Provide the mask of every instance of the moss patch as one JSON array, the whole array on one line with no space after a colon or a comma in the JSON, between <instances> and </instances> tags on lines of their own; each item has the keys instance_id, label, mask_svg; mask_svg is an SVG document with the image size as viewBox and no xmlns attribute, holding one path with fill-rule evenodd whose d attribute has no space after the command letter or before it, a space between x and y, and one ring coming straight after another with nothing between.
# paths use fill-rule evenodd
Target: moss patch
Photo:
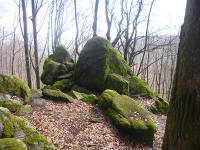
<instances>
[{"instance_id":1,"label":"moss patch","mask_svg":"<svg viewBox=\"0 0 200 150\"><path fill-rule=\"evenodd\" d=\"M21 110L19 109L21 109L23 104L22 103L22 102L15 100L3 100L5 101L0 101L0 107L4 107L9 109L11 112L16 112Z\"/></svg>"},{"instance_id":2,"label":"moss patch","mask_svg":"<svg viewBox=\"0 0 200 150\"><path fill-rule=\"evenodd\" d=\"M95 123L101 123L103 121L102 118L92 117L94 118L90 118L90 122Z\"/></svg>"},{"instance_id":3,"label":"moss patch","mask_svg":"<svg viewBox=\"0 0 200 150\"><path fill-rule=\"evenodd\" d=\"M114 74L109 74L106 81L106 89L111 89L116 91L121 94L127 94L128 96L129 92L129 81L124 78L124 77L117 74L112 73Z\"/></svg>"},{"instance_id":4,"label":"moss patch","mask_svg":"<svg viewBox=\"0 0 200 150\"><path fill-rule=\"evenodd\" d=\"M82 101L91 103L92 104L96 104L97 103L97 99L96 95L92 94L88 94L82 93L75 91L73 91L73 90L68 93L73 96L73 97Z\"/></svg>"},{"instance_id":5,"label":"moss patch","mask_svg":"<svg viewBox=\"0 0 200 150\"><path fill-rule=\"evenodd\" d=\"M17 96L23 98L27 104L28 100L30 94L30 90L27 84L26 83L26 82L15 76L9 76L2 74L0 74L0 93L3 93Z\"/></svg>"},{"instance_id":6,"label":"moss patch","mask_svg":"<svg viewBox=\"0 0 200 150\"><path fill-rule=\"evenodd\" d=\"M56 62L63 63L67 62L68 61L72 61L71 57L68 51L67 52L67 48L62 45L60 45L56 47L54 53L53 54L49 56L49 58Z\"/></svg>"},{"instance_id":7,"label":"moss patch","mask_svg":"<svg viewBox=\"0 0 200 150\"><path fill-rule=\"evenodd\" d=\"M65 93L63 93L63 92L59 90L47 89L43 89L43 93L42 91L43 96L49 98L53 100L61 100L70 102L74 102L75 101L74 98Z\"/></svg>"},{"instance_id":8,"label":"moss patch","mask_svg":"<svg viewBox=\"0 0 200 150\"><path fill-rule=\"evenodd\" d=\"M59 90L67 92L71 90L69 89L71 89L73 85L73 81L69 79L62 79L64 80L57 81L50 87L53 89L59 89Z\"/></svg>"},{"instance_id":9,"label":"moss patch","mask_svg":"<svg viewBox=\"0 0 200 150\"><path fill-rule=\"evenodd\" d=\"M149 88L145 81L140 79L140 78L136 76L132 76L130 77L129 78L129 85L130 95L137 95L144 96L150 98L152 98L156 96L155 92Z\"/></svg>"},{"instance_id":10,"label":"moss patch","mask_svg":"<svg viewBox=\"0 0 200 150\"><path fill-rule=\"evenodd\" d=\"M150 144L152 144L154 137L154 133L156 129L155 125L152 119L148 113L138 102L131 98L127 96L118 94L116 91L110 90L105 90L101 95L99 98L98 103L100 106L105 112L116 126L124 132L128 133L136 139L143 142Z\"/></svg>"},{"instance_id":11,"label":"moss patch","mask_svg":"<svg viewBox=\"0 0 200 150\"><path fill-rule=\"evenodd\" d=\"M168 113L169 107L169 103L167 101L162 98L158 96L157 97L157 101L156 99L155 104L153 104L150 108L151 112L157 114L155 113L160 113L166 115Z\"/></svg>"},{"instance_id":12,"label":"moss patch","mask_svg":"<svg viewBox=\"0 0 200 150\"><path fill-rule=\"evenodd\" d=\"M21 141L14 138L3 138L5 139L0 139L0 150L27 150L27 148L25 144Z\"/></svg>"}]
</instances>

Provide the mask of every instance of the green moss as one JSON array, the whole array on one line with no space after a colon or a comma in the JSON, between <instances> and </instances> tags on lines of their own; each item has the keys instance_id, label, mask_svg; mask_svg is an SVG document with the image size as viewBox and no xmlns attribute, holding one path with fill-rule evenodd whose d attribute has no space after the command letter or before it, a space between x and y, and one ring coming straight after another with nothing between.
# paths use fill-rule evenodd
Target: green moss
<instances>
[{"instance_id":1,"label":"green moss","mask_svg":"<svg viewBox=\"0 0 200 150\"><path fill-rule=\"evenodd\" d=\"M0 74L0 93L3 93L13 95L20 97L22 97L25 101L26 104L28 101L29 96L30 94L30 90L28 86L25 81L22 80L17 77L13 76L9 76L2 74Z\"/></svg>"},{"instance_id":2,"label":"green moss","mask_svg":"<svg viewBox=\"0 0 200 150\"><path fill-rule=\"evenodd\" d=\"M17 114L22 116L23 115L29 114L32 110L32 109L31 105L23 105L19 111L18 110Z\"/></svg>"},{"instance_id":3,"label":"green moss","mask_svg":"<svg viewBox=\"0 0 200 150\"><path fill-rule=\"evenodd\" d=\"M116 126L120 129L134 137L136 139L143 142L150 144L152 144L154 136L154 132L156 131L156 128L154 123L148 112L139 103L133 99L125 95L121 95L116 92L112 90L105 90L100 96L98 102L100 106L105 112Z\"/></svg>"},{"instance_id":4,"label":"green moss","mask_svg":"<svg viewBox=\"0 0 200 150\"><path fill-rule=\"evenodd\" d=\"M121 94L127 94L128 96L129 92L129 84L128 79L127 81L124 77L117 74L116 74L112 73L114 74L109 74L106 81L106 89L111 89L116 91Z\"/></svg>"},{"instance_id":5,"label":"green moss","mask_svg":"<svg viewBox=\"0 0 200 150\"><path fill-rule=\"evenodd\" d=\"M131 74L132 74L130 68L126 63L122 57L118 54L117 50L114 49L109 42L109 41L101 37L94 37L88 41L81 52L77 63L75 69L74 78L76 83L81 86L86 87L90 90L96 92L100 93L101 92L105 89L107 77L109 74L114 73L118 74L122 76L127 76Z\"/></svg>"},{"instance_id":6,"label":"green moss","mask_svg":"<svg viewBox=\"0 0 200 150\"><path fill-rule=\"evenodd\" d=\"M64 80L57 81L50 87L53 89L59 89L59 90L67 92L71 90L69 89L71 89L73 85L73 81L69 79L62 79Z\"/></svg>"},{"instance_id":7,"label":"green moss","mask_svg":"<svg viewBox=\"0 0 200 150\"><path fill-rule=\"evenodd\" d=\"M2 136L4 138L8 138L12 137L15 131L14 124L14 120L11 115L11 114L7 108L1 107L0 108L0 121L1 121L3 125L3 129Z\"/></svg>"},{"instance_id":8,"label":"green moss","mask_svg":"<svg viewBox=\"0 0 200 150\"><path fill-rule=\"evenodd\" d=\"M152 98L156 96L156 93L148 87L148 86L145 82L145 81L140 79L140 78L136 76L132 76L130 77L129 78L129 85L130 95L137 95L144 96L150 98Z\"/></svg>"},{"instance_id":9,"label":"green moss","mask_svg":"<svg viewBox=\"0 0 200 150\"><path fill-rule=\"evenodd\" d=\"M82 93L72 90L68 93L71 95L75 98L85 102L88 102L92 104L96 104L97 103L97 99L96 95L92 94L88 94Z\"/></svg>"},{"instance_id":10,"label":"green moss","mask_svg":"<svg viewBox=\"0 0 200 150\"><path fill-rule=\"evenodd\" d=\"M16 126L16 130L18 131L22 131L24 133L23 142L26 144L28 149L31 150L35 150L42 149L47 150L45 149L50 150L55 150L56 148L51 144L42 136L34 129L29 127L27 121L17 117L15 118Z\"/></svg>"},{"instance_id":11,"label":"green moss","mask_svg":"<svg viewBox=\"0 0 200 150\"><path fill-rule=\"evenodd\" d=\"M159 96L157 96L157 101L156 99L155 104L151 105L150 109L152 113L156 113L154 114L159 113L166 115L168 113L169 107L169 103L165 100Z\"/></svg>"},{"instance_id":12,"label":"green moss","mask_svg":"<svg viewBox=\"0 0 200 150\"><path fill-rule=\"evenodd\" d=\"M17 139L19 139L25 143L28 149L29 150L33 150L44 149L51 150L56 149L52 144L48 143L48 141L43 137L34 129L29 127L27 121L11 114L6 108L0 107L0 121L2 122L3 126L3 130L2 137L5 138L9 138L13 137ZM0 146L1 148L1 143Z\"/></svg>"},{"instance_id":13,"label":"green moss","mask_svg":"<svg viewBox=\"0 0 200 150\"><path fill-rule=\"evenodd\" d=\"M0 101L0 107L4 107L9 109L11 112L16 112L20 110L23 104L22 103L22 102L15 100L2 100L4 101Z\"/></svg>"},{"instance_id":14,"label":"green moss","mask_svg":"<svg viewBox=\"0 0 200 150\"><path fill-rule=\"evenodd\" d=\"M67 94L62 92L59 90L45 89L43 89L43 93L42 91L44 97L51 98L49 99L56 100L61 100L70 102L74 102L75 101L74 98L73 98Z\"/></svg>"},{"instance_id":15,"label":"green moss","mask_svg":"<svg viewBox=\"0 0 200 150\"><path fill-rule=\"evenodd\" d=\"M101 123L103 121L102 118L92 117L94 118L90 118L90 122L95 123Z\"/></svg>"},{"instance_id":16,"label":"green moss","mask_svg":"<svg viewBox=\"0 0 200 150\"><path fill-rule=\"evenodd\" d=\"M88 94L92 94L92 92L84 88L77 85L73 85L71 89L71 91L76 91L82 93Z\"/></svg>"},{"instance_id":17,"label":"green moss","mask_svg":"<svg viewBox=\"0 0 200 150\"><path fill-rule=\"evenodd\" d=\"M14 138L3 138L5 139L0 139L0 150L27 150L27 148L25 144L21 141Z\"/></svg>"},{"instance_id":18,"label":"green moss","mask_svg":"<svg viewBox=\"0 0 200 150\"><path fill-rule=\"evenodd\" d=\"M48 58L47 58L44 63L43 67L43 71L41 76L41 80L44 84L51 85L57 80L57 77L68 73L68 71L64 64L61 64L54 61Z\"/></svg>"},{"instance_id":19,"label":"green moss","mask_svg":"<svg viewBox=\"0 0 200 150\"><path fill-rule=\"evenodd\" d=\"M72 78L73 74L73 71L72 71L68 73L57 77L57 80L60 80Z\"/></svg>"},{"instance_id":20,"label":"green moss","mask_svg":"<svg viewBox=\"0 0 200 150\"><path fill-rule=\"evenodd\" d=\"M69 61L73 61L71 58L71 57L68 51L67 52L67 48L62 45L60 45L56 47L54 53L53 54L49 56L49 58L56 62L60 63L64 63Z\"/></svg>"}]
</instances>

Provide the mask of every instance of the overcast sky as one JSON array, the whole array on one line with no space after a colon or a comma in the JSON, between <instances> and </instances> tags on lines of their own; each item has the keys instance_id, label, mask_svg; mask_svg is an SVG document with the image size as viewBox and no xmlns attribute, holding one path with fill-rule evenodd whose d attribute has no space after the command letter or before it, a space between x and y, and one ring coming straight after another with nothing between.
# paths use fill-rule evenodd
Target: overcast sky
<instances>
[{"instance_id":1,"label":"overcast sky","mask_svg":"<svg viewBox=\"0 0 200 150\"><path fill-rule=\"evenodd\" d=\"M167 28L167 32L171 32L171 34L176 34L178 31L181 24L183 23L185 10L186 0L156 0L156 2L153 7L152 15L151 19L152 18L151 28L154 29L163 28ZM0 0L0 25L5 27L8 29L12 29L13 22L17 7L16 6L13 1L14 0Z\"/></svg>"}]
</instances>

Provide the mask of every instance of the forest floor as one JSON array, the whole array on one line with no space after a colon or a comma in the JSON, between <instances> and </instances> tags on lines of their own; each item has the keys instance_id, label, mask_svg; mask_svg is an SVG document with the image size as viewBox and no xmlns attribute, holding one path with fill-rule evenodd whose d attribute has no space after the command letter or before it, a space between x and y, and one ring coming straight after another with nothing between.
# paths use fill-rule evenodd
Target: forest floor
<instances>
[{"instance_id":1,"label":"forest floor","mask_svg":"<svg viewBox=\"0 0 200 150\"><path fill-rule=\"evenodd\" d=\"M49 100L47 107L39 107L37 106L33 107L33 112L23 117L29 120L31 126L35 128L38 131L57 147L63 150L153 150L160 150L165 127L166 117L162 115L151 115L157 125L157 131L155 135L155 140L153 146L153 148L139 144L125 135L123 135L111 124L110 120L106 117L98 106L83 102L77 100L75 103L57 102ZM102 118L102 121L98 123L91 122L91 118L95 118ZM147 106L148 104L145 99L139 100Z\"/></svg>"}]
</instances>

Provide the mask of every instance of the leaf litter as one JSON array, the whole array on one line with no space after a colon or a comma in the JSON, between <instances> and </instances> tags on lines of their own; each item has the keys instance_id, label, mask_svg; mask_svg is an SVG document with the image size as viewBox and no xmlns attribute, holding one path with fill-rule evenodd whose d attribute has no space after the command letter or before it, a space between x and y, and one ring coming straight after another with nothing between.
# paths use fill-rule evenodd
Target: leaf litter
<instances>
[{"instance_id":1,"label":"leaf litter","mask_svg":"<svg viewBox=\"0 0 200 150\"><path fill-rule=\"evenodd\" d=\"M29 121L31 126L32 126L41 134L46 137L48 141L53 143L54 145L62 150L160 150L161 148L166 120L166 116L162 115L158 115L152 114L151 115L157 127L157 131L155 134L155 138L154 142L153 147L149 147L138 143L132 139L125 135L121 133L114 127L109 119L105 116L101 110L97 105L93 105L85 102L79 101L74 102L76 103L69 103L57 101L53 101L49 100L47 106L45 107L34 106L32 113L22 117ZM144 106L148 109L148 108L153 102L153 100L147 99L140 97L135 98ZM101 121L95 123L91 122L91 118L101 118Z\"/></svg>"}]
</instances>

